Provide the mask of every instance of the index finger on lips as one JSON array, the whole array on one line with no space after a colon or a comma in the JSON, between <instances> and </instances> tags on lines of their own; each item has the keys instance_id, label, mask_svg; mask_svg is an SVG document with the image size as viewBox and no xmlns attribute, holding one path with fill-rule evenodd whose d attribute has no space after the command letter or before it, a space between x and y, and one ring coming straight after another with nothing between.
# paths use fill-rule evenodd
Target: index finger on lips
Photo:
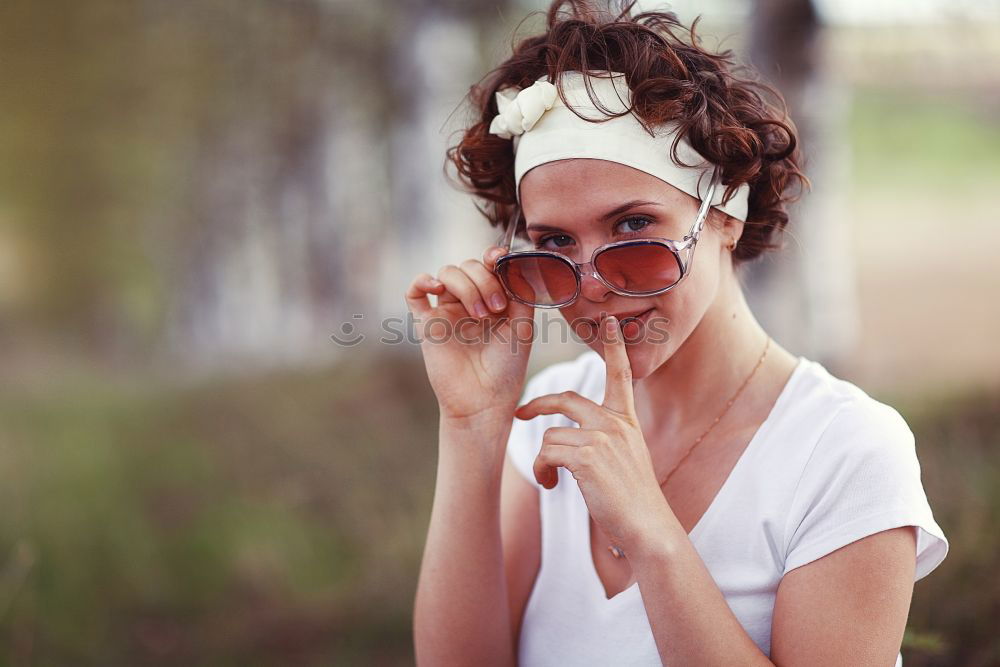
<instances>
[{"instance_id":1,"label":"index finger on lips","mask_svg":"<svg viewBox=\"0 0 1000 667\"><path fill-rule=\"evenodd\" d=\"M606 369L606 385L604 405L609 408L623 414L634 414L634 404L632 380L632 371L625 344L618 320L613 316L608 316L602 323L604 330L602 338L604 346Z\"/></svg>"}]
</instances>

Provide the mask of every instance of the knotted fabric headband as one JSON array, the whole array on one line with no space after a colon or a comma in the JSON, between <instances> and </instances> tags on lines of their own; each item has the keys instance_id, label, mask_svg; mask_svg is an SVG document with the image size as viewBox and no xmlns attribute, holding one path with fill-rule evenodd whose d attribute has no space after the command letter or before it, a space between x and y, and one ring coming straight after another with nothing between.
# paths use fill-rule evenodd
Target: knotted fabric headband
<instances>
[{"instance_id":1,"label":"knotted fabric headband","mask_svg":"<svg viewBox=\"0 0 1000 667\"><path fill-rule=\"evenodd\" d=\"M687 166L678 165L671 159L671 149L678 127L671 123L654 127L652 137L633 113L611 118L607 115L626 111L631 105L631 92L622 73L586 73L566 70L558 75L569 108L560 98L555 84L544 76L526 89L506 88L495 93L499 113L492 121L488 132L512 140L515 153L515 178L517 197L520 202L519 186L524 175L532 168L553 161L578 158L600 159L619 163L648 173L701 200L701 192L706 192L715 166L707 161L682 137L677 146L678 159ZM739 220L746 221L749 185L743 184L729 201L721 204L725 188L717 188L712 203L714 207ZM587 79L595 97L603 109L595 105L586 88Z\"/></svg>"}]
</instances>

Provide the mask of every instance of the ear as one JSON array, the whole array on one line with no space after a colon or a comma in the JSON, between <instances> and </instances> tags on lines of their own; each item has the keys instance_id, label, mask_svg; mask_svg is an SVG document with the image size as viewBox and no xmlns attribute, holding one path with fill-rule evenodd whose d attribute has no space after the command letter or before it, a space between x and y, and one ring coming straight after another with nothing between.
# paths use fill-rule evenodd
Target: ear
<instances>
[{"instance_id":1,"label":"ear","mask_svg":"<svg viewBox=\"0 0 1000 667\"><path fill-rule=\"evenodd\" d=\"M708 221L718 233L721 240L719 244L724 247L733 239L737 240L741 237L745 223L713 207L710 211Z\"/></svg>"}]
</instances>

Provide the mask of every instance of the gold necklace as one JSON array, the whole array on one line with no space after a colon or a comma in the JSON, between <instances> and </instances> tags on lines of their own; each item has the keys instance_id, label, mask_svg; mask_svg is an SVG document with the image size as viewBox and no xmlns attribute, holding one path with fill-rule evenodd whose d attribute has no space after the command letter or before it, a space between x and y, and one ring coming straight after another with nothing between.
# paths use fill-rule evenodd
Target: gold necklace
<instances>
[{"instance_id":1,"label":"gold necklace","mask_svg":"<svg viewBox=\"0 0 1000 667\"><path fill-rule=\"evenodd\" d=\"M722 412L702 434L698 437L668 474L664 480L658 485L661 487L667 483L672 475L680 466L697 445L710 433L732 406L744 389L748 384L764 361L771 343L771 339L769 335L763 352L754 368L730 399ZM608 548L616 559L624 557L625 555L624 551L618 547L609 544Z\"/></svg>"}]
</instances>

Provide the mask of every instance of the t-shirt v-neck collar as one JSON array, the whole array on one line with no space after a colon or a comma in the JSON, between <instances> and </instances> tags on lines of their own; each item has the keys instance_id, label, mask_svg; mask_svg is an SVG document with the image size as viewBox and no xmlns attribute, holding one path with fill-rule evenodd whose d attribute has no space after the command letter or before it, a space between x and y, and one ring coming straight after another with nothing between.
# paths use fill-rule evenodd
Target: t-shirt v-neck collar
<instances>
[{"instance_id":1,"label":"t-shirt v-neck collar","mask_svg":"<svg viewBox=\"0 0 1000 667\"><path fill-rule=\"evenodd\" d=\"M741 453L726 479L702 515L688 534L690 540L696 544L705 526L719 510L725 495L732 493L732 488L736 485L741 470L759 445L767 436L781 416L785 413L799 379L803 374L808 360L799 355L797 363L766 417ZM598 596L608 605L616 604L633 595L639 589L637 581L610 598L607 597L604 585L600 578L593 560L591 544L590 514L578 485L576 492L583 507L584 530L578 533L584 536L584 546L585 564L591 587L595 589Z\"/></svg>"}]
</instances>

